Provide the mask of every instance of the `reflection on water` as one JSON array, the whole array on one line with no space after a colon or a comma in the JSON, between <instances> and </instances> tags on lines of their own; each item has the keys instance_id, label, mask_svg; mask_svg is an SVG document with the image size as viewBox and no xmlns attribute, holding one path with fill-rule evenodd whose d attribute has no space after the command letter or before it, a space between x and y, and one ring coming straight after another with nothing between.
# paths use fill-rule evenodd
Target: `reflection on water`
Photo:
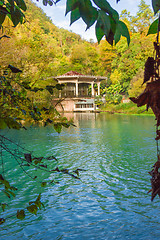
<instances>
[{"instance_id":1,"label":"reflection on water","mask_svg":"<svg viewBox=\"0 0 160 240\"><path fill-rule=\"evenodd\" d=\"M61 174L51 174L48 178L47 174L36 173L40 177L59 180L59 184L42 189L38 186L34 189L32 186L33 182L26 177L11 161L6 167L10 166L9 177L13 178L14 174L12 170L16 171L20 189L18 192L18 200L12 201L12 211L29 201L29 194L34 198L39 191L42 191L42 197L46 206L45 210L40 211L37 216L27 216L23 223L13 218L6 222L0 234L0 239L43 239L47 240L52 239L62 239L64 240L73 239L77 240L86 239L104 240L109 239L133 239L142 240L159 239L160 229L160 221L159 214L160 210L158 198L151 204L150 197L147 192L150 188L150 178L148 172L155 161L156 157L156 148L154 138L154 118L145 116L133 116L85 113L66 114L68 118L73 118L77 127L64 130L60 135L54 132L53 128L49 127L43 128L29 128L27 134L22 131L17 132L12 130L7 133L10 137L15 138L16 133L16 140L26 146L37 154L42 155L55 155L58 159L58 166L74 170L77 168L88 170L80 173L81 180L73 179L69 176Z\"/></svg>"},{"instance_id":2,"label":"reflection on water","mask_svg":"<svg viewBox=\"0 0 160 240\"><path fill-rule=\"evenodd\" d=\"M92 128L96 127L95 126L95 123L96 119L99 114L95 113L77 113L72 112L68 113L64 113L64 116L68 118L67 119L71 120L72 119L74 120L74 124L79 128L79 124L82 122L86 121L87 123L87 121L90 122Z\"/></svg>"}]
</instances>

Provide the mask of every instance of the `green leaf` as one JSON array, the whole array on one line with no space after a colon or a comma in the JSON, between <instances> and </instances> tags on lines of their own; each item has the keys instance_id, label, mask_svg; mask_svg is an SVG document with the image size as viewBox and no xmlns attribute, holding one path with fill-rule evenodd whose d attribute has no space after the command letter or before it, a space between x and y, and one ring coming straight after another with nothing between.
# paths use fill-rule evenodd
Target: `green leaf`
<instances>
[{"instance_id":1,"label":"green leaf","mask_svg":"<svg viewBox=\"0 0 160 240\"><path fill-rule=\"evenodd\" d=\"M11 19L14 25L14 27L16 27L20 21L21 17L21 14L19 9L15 8L15 9L11 11Z\"/></svg>"},{"instance_id":2,"label":"green leaf","mask_svg":"<svg viewBox=\"0 0 160 240\"><path fill-rule=\"evenodd\" d=\"M34 203L33 205L28 206L27 209L29 212L36 215L37 213L38 208L37 207Z\"/></svg>"},{"instance_id":3,"label":"green leaf","mask_svg":"<svg viewBox=\"0 0 160 240\"><path fill-rule=\"evenodd\" d=\"M47 6L48 2L48 0L43 0L43 5L46 6Z\"/></svg>"},{"instance_id":4,"label":"green leaf","mask_svg":"<svg viewBox=\"0 0 160 240\"><path fill-rule=\"evenodd\" d=\"M41 187L44 187L48 184L46 182L42 182L41 185Z\"/></svg>"},{"instance_id":5,"label":"green leaf","mask_svg":"<svg viewBox=\"0 0 160 240\"><path fill-rule=\"evenodd\" d=\"M118 43L120 39L122 34L121 33L120 29L118 27L114 36L115 44L117 44Z\"/></svg>"},{"instance_id":6,"label":"green leaf","mask_svg":"<svg viewBox=\"0 0 160 240\"><path fill-rule=\"evenodd\" d=\"M59 133L61 132L62 128L62 127L61 123L56 123L53 125L55 130Z\"/></svg>"},{"instance_id":7,"label":"green leaf","mask_svg":"<svg viewBox=\"0 0 160 240\"><path fill-rule=\"evenodd\" d=\"M5 19L6 15L7 14L0 13L0 25L2 25Z\"/></svg>"},{"instance_id":8,"label":"green leaf","mask_svg":"<svg viewBox=\"0 0 160 240\"><path fill-rule=\"evenodd\" d=\"M110 31L111 24L110 23L110 19L108 15L105 15L107 14L103 11L101 9L98 13L98 17L96 25L96 35L98 43L99 43L102 38L104 35L108 36Z\"/></svg>"},{"instance_id":9,"label":"green leaf","mask_svg":"<svg viewBox=\"0 0 160 240\"><path fill-rule=\"evenodd\" d=\"M28 10L27 9L26 5L24 1L25 0L15 0L15 2L16 2L18 7L24 11Z\"/></svg>"},{"instance_id":10,"label":"green leaf","mask_svg":"<svg viewBox=\"0 0 160 240\"><path fill-rule=\"evenodd\" d=\"M158 30L158 25L159 19L157 19L150 25L147 35L152 34L156 34Z\"/></svg>"},{"instance_id":11,"label":"green leaf","mask_svg":"<svg viewBox=\"0 0 160 240\"><path fill-rule=\"evenodd\" d=\"M71 14L70 25L76 21L80 18L80 15L79 8L75 8L77 9L72 10Z\"/></svg>"},{"instance_id":12,"label":"green leaf","mask_svg":"<svg viewBox=\"0 0 160 240\"><path fill-rule=\"evenodd\" d=\"M9 14L9 12L5 7L1 6L0 7L0 15L3 14L4 15Z\"/></svg>"},{"instance_id":13,"label":"green leaf","mask_svg":"<svg viewBox=\"0 0 160 240\"><path fill-rule=\"evenodd\" d=\"M130 41L130 37L128 29L125 23L121 21L119 21L117 25L115 34L114 36L115 44L117 44L120 39L121 36L123 36L127 38L127 42L129 46Z\"/></svg>"},{"instance_id":14,"label":"green leaf","mask_svg":"<svg viewBox=\"0 0 160 240\"><path fill-rule=\"evenodd\" d=\"M109 34L106 38L106 40L107 40L109 44L113 46L114 36L113 32L110 30Z\"/></svg>"},{"instance_id":15,"label":"green leaf","mask_svg":"<svg viewBox=\"0 0 160 240\"><path fill-rule=\"evenodd\" d=\"M114 35L115 34L117 25L117 24L109 15L111 26L111 31Z\"/></svg>"},{"instance_id":16,"label":"green leaf","mask_svg":"<svg viewBox=\"0 0 160 240\"><path fill-rule=\"evenodd\" d=\"M93 0L93 1L99 8L107 13L112 17L115 22L118 22L119 20L119 15L117 11L112 8L108 2L109 1L103 0Z\"/></svg>"},{"instance_id":17,"label":"green leaf","mask_svg":"<svg viewBox=\"0 0 160 240\"><path fill-rule=\"evenodd\" d=\"M100 42L104 35L104 32L101 27L100 22L97 21L95 28L96 32L96 36L98 43Z\"/></svg>"},{"instance_id":18,"label":"green leaf","mask_svg":"<svg viewBox=\"0 0 160 240\"><path fill-rule=\"evenodd\" d=\"M17 219L23 220L25 217L25 211L23 210L19 210L21 211L17 210Z\"/></svg>"},{"instance_id":19,"label":"green leaf","mask_svg":"<svg viewBox=\"0 0 160 240\"><path fill-rule=\"evenodd\" d=\"M154 12L155 15L160 9L160 1L158 0L152 0L152 5Z\"/></svg>"},{"instance_id":20,"label":"green leaf","mask_svg":"<svg viewBox=\"0 0 160 240\"><path fill-rule=\"evenodd\" d=\"M14 25L15 28L19 23L23 23L22 22L23 17L25 17L23 13L21 11L17 6L14 6L14 9L11 9L11 19Z\"/></svg>"},{"instance_id":21,"label":"green leaf","mask_svg":"<svg viewBox=\"0 0 160 240\"><path fill-rule=\"evenodd\" d=\"M79 9L80 15L85 23L86 23L87 27L87 29L86 30L92 26L96 20L98 16L98 14L97 9L93 7L90 0L81 0L80 2Z\"/></svg>"},{"instance_id":22,"label":"green leaf","mask_svg":"<svg viewBox=\"0 0 160 240\"><path fill-rule=\"evenodd\" d=\"M49 0L48 3L51 7L53 4L53 2Z\"/></svg>"},{"instance_id":23,"label":"green leaf","mask_svg":"<svg viewBox=\"0 0 160 240\"><path fill-rule=\"evenodd\" d=\"M67 15L67 13L77 8L78 6L79 8L79 0L67 0L66 7L66 11L65 15Z\"/></svg>"}]
</instances>

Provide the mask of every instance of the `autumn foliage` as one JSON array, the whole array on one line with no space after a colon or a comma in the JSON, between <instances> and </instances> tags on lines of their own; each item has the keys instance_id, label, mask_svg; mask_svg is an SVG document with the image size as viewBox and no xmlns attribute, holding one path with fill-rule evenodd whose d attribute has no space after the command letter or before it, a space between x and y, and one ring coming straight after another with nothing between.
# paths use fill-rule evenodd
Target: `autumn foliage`
<instances>
[{"instance_id":1,"label":"autumn foliage","mask_svg":"<svg viewBox=\"0 0 160 240\"><path fill-rule=\"evenodd\" d=\"M130 98L133 102L137 104L138 107L145 105L146 105L147 111L150 106L156 118L156 136L155 140L157 141L157 156L158 160L157 161L154 165L152 170L148 173L151 175L151 183L152 189L148 192L152 192L151 200L153 201L157 194L158 194L160 198L160 174L158 170L159 170L160 166L160 156L158 146L158 140L160 140L160 131L158 128L160 125L160 79L159 75L160 57L160 53L159 36L159 32L157 35L157 42L154 42L155 54L155 58L149 56L145 64L144 77L144 82L142 83L148 82L147 84L145 90L136 98L132 97ZM151 78L151 82L149 82L148 81L150 80Z\"/></svg>"}]
</instances>

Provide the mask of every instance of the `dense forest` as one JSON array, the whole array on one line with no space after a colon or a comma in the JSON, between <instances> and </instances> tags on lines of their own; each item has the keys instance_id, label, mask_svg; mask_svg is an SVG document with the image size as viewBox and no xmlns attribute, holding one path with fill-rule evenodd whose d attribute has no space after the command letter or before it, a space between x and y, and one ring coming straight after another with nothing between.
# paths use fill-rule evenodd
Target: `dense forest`
<instances>
[{"instance_id":1,"label":"dense forest","mask_svg":"<svg viewBox=\"0 0 160 240\"><path fill-rule=\"evenodd\" d=\"M143 73L144 65L148 56L153 56L154 49L153 44L155 37L154 35L147 35L149 24L153 21L154 17L152 12L148 5L142 0L138 7L138 11L135 17L125 10L121 14L121 18L130 29L131 41L129 48L126 40L122 38L120 42L115 46L110 46L105 40L101 40L99 44L85 41L78 35L72 32L62 29L57 28L41 9L29 0L26 0L27 6L26 19L25 23L14 28L8 18L5 22L3 31L11 38L2 38L0 51L1 57L1 69L5 70L9 63L22 70L21 74L16 75L17 80L31 86L43 87L49 84L54 84L51 77L63 74L71 70L79 72L83 74L95 75L99 75L108 77L108 81L101 84L101 93L106 95L106 100L110 103L118 103L121 95L130 96L136 96L142 91ZM32 97L35 102L40 98L42 102L47 101L49 94L47 91L39 92L35 94ZM16 77L11 72L11 77Z\"/></svg>"}]
</instances>

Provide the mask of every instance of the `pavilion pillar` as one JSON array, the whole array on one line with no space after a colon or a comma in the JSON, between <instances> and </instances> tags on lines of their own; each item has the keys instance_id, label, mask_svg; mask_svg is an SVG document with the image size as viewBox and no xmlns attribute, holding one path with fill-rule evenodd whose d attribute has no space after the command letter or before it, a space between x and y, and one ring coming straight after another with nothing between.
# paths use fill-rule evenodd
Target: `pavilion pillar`
<instances>
[{"instance_id":1,"label":"pavilion pillar","mask_svg":"<svg viewBox=\"0 0 160 240\"><path fill-rule=\"evenodd\" d=\"M76 81L76 97L78 97L78 81Z\"/></svg>"},{"instance_id":2,"label":"pavilion pillar","mask_svg":"<svg viewBox=\"0 0 160 240\"><path fill-rule=\"evenodd\" d=\"M100 96L100 82L97 83L98 89L98 96Z\"/></svg>"},{"instance_id":3,"label":"pavilion pillar","mask_svg":"<svg viewBox=\"0 0 160 240\"><path fill-rule=\"evenodd\" d=\"M91 82L91 91L92 89L91 93L92 91L92 96L94 96L94 84L95 83Z\"/></svg>"}]
</instances>

